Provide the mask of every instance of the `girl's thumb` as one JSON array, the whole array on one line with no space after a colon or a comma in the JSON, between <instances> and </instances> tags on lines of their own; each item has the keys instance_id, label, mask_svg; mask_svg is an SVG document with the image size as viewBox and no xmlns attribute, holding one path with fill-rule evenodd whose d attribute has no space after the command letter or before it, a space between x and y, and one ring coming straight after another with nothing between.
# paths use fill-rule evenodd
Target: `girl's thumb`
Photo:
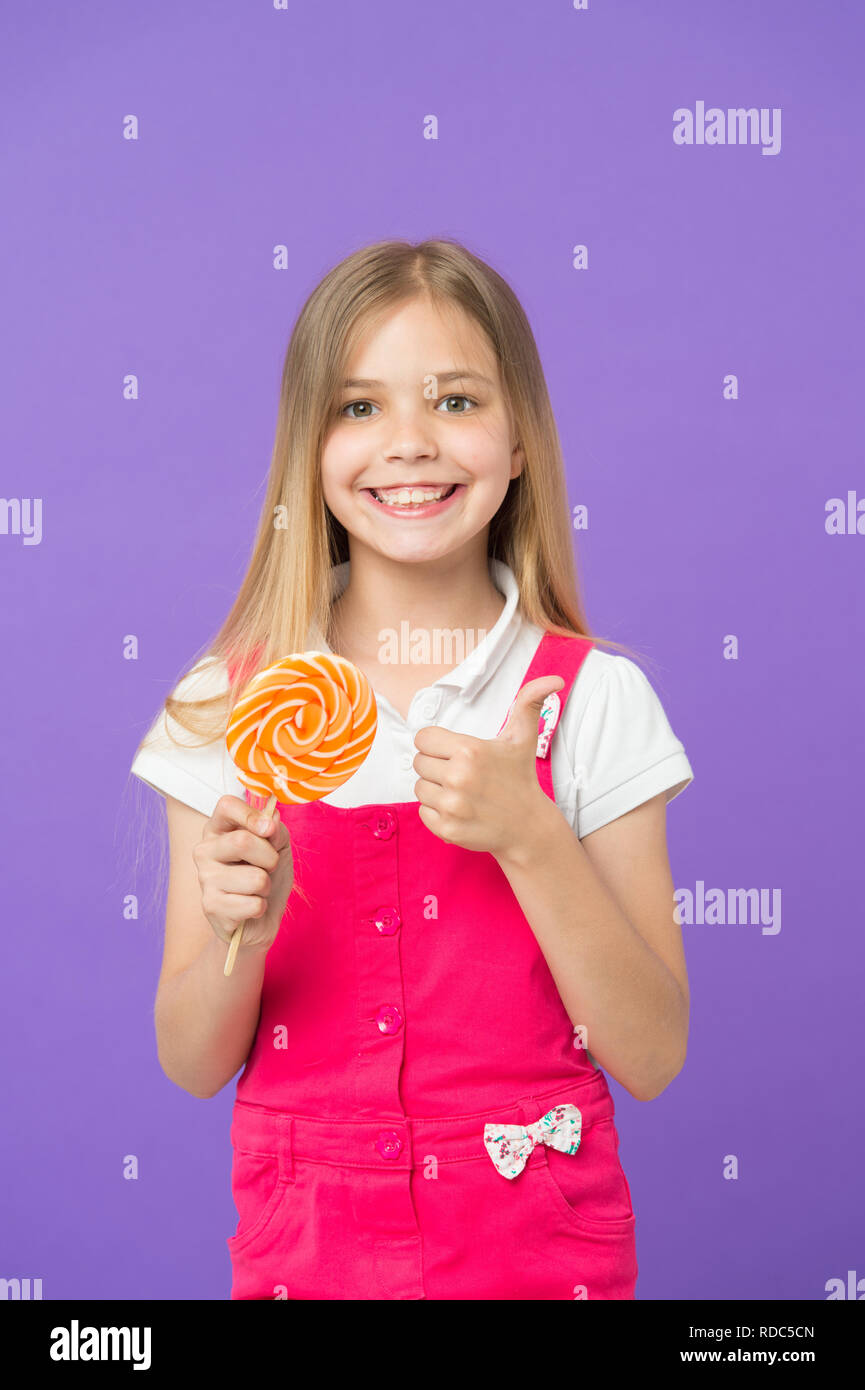
<instances>
[{"instance_id":1,"label":"girl's thumb","mask_svg":"<svg viewBox=\"0 0 865 1390\"><path fill-rule=\"evenodd\" d=\"M516 741L537 742L541 709L547 695L562 688L565 683L561 676L548 675L531 680L519 690L508 714L506 722L498 737Z\"/></svg>"}]
</instances>

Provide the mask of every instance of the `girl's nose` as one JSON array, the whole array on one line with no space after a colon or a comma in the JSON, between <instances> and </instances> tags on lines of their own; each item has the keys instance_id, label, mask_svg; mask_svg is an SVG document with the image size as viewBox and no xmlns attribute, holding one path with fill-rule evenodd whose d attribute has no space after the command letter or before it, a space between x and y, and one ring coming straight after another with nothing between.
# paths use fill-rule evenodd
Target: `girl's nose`
<instances>
[{"instance_id":1,"label":"girl's nose","mask_svg":"<svg viewBox=\"0 0 865 1390\"><path fill-rule=\"evenodd\" d=\"M434 432L421 421L409 421L404 419L394 425L385 442L384 455L389 459L410 461L415 458L430 458L438 452Z\"/></svg>"}]
</instances>

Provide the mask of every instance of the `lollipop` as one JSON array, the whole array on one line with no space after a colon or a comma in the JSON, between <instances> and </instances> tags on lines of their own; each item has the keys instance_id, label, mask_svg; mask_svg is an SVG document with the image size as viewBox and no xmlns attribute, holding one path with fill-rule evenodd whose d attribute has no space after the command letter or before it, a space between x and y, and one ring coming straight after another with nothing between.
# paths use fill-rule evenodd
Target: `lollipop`
<instances>
[{"instance_id":1,"label":"lollipop","mask_svg":"<svg viewBox=\"0 0 865 1390\"><path fill-rule=\"evenodd\" d=\"M312 651L286 657L255 675L234 705L226 731L226 743L240 782L255 796L269 798L263 814L271 818L277 801L290 805L320 799L349 779L365 760L373 741L378 721L374 693L365 675L349 661L332 653ZM244 927L242 923L231 937L224 973L231 974Z\"/></svg>"}]
</instances>

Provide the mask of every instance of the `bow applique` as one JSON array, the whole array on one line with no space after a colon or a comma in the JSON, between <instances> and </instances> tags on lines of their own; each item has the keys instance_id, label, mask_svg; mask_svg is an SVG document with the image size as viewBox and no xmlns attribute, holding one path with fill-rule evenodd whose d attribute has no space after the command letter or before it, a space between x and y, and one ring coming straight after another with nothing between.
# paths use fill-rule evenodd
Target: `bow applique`
<instances>
[{"instance_id":1,"label":"bow applique","mask_svg":"<svg viewBox=\"0 0 865 1390\"><path fill-rule=\"evenodd\" d=\"M580 1144L582 1119L580 1110L574 1104L563 1104L550 1110L539 1120L527 1126L488 1123L484 1127L484 1144L498 1172L508 1179L516 1178L524 1168L536 1144L541 1142L566 1154L575 1154Z\"/></svg>"}]
</instances>

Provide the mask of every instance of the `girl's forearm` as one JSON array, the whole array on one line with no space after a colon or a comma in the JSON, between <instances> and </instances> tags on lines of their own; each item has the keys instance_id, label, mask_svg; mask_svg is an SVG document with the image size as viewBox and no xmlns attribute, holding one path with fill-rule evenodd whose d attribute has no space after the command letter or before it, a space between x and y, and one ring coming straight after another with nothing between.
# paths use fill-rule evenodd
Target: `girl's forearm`
<instances>
[{"instance_id":1,"label":"girl's forearm","mask_svg":"<svg viewBox=\"0 0 865 1390\"><path fill-rule=\"evenodd\" d=\"M236 1074L248 1056L258 1024L266 950L241 945L231 976L224 975L227 946L214 935L191 965L159 984L154 1012L159 1061L167 1076L183 1089L202 1099L215 1095Z\"/></svg>"},{"instance_id":2,"label":"girl's forearm","mask_svg":"<svg viewBox=\"0 0 865 1390\"><path fill-rule=\"evenodd\" d=\"M519 843L507 854L496 856L540 945L572 1024L586 1028L585 1044L599 1063L637 1099L649 1100L658 1095L681 1069L687 1048L688 1008L676 978L631 924L594 869L587 853L558 807L547 798L548 811L542 809L525 827Z\"/></svg>"}]
</instances>

